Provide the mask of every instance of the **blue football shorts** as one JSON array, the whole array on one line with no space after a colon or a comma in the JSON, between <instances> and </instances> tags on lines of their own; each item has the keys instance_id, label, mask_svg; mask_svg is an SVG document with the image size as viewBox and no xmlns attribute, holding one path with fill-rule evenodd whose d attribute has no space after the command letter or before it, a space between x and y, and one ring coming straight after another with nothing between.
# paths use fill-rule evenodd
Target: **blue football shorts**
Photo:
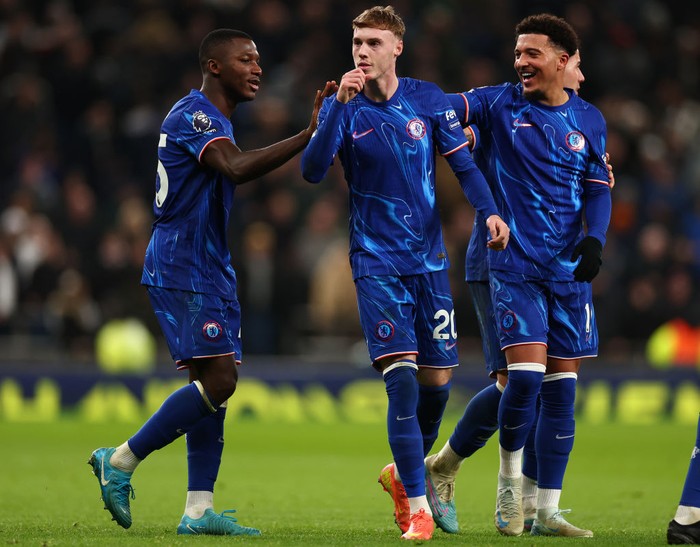
<instances>
[{"instance_id":1,"label":"blue football shorts","mask_svg":"<svg viewBox=\"0 0 700 547\"><path fill-rule=\"evenodd\" d=\"M453 304L447 270L406 276L365 276L355 280L360 319L372 363L384 357L402 354L413 354L417 356L417 365L422 367L441 368L458 366L458 356Z\"/></svg>"},{"instance_id":2,"label":"blue football shorts","mask_svg":"<svg viewBox=\"0 0 700 547\"><path fill-rule=\"evenodd\" d=\"M179 290L148 286L147 290L153 308L166 340L168 347L178 369L188 368L181 362L191 359L213 357L234 354L236 362L240 364L242 357L240 331L241 319L240 306L237 300L227 300L218 296Z\"/></svg>"},{"instance_id":3,"label":"blue football shorts","mask_svg":"<svg viewBox=\"0 0 700 547\"><path fill-rule=\"evenodd\" d=\"M545 280L525 280L520 277L517 281L506 273L492 270L490 274L491 293L494 306L496 323L502 349L515 345L531 343L541 343L547 346L547 355L554 358L571 359L597 356L598 347L598 335L593 305L591 284L579 282L557 282Z\"/></svg>"},{"instance_id":4,"label":"blue football shorts","mask_svg":"<svg viewBox=\"0 0 700 547\"><path fill-rule=\"evenodd\" d=\"M489 285L488 281L470 281L468 284L477 318L482 342L483 353L487 371L492 378L496 378L496 373L500 370L505 371L507 368L507 363L504 352L501 349L500 341L496 327L494 312Z\"/></svg>"}]
</instances>

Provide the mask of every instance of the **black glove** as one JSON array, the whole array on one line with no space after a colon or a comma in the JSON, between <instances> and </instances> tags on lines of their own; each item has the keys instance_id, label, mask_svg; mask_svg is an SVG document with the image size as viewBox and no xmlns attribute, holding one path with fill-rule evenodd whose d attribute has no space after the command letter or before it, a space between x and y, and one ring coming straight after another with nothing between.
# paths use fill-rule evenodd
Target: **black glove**
<instances>
[{"instance_id":1,"label":"black glove","mask_svg":"<svg viewBox=\"0 0 700 547\"><path fill-rule=\"evenodd\" d=\"M587 236L575 246L571 259L574 263L580 255L581 259L580 262L574 271L574 280L581 282L590 282L595 278L599 271L602 261L602 244L598 239L592 236Z\"/></svg>"}]
</instances>

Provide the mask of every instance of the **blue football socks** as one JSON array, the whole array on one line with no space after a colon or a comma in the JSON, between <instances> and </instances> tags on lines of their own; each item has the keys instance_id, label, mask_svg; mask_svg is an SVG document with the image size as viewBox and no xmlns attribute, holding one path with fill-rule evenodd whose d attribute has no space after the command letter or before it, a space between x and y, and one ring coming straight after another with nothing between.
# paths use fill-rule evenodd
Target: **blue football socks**
<instances>
[{"instance_id":1,"label":"blue football socks","mask_svg":"<svg viewBox=\"0 0 700 547\"><path fill-rule=\"evenodd\" d=\"M216 413L204 417L191 428L186 437L188 465L188 491L204 491L213 492L215 482L218 475L224 444L224 423L226 412L225 404L218 408Z\"/></svg>"},{"instance_id":2,"label":"blue football socks","mask_svg":"<svg viewBox=\"0 0 700 547\"><path fill-rule=\"evenodd\" d=\"M469 402L462 416L458 422L449 440L450 447L462 458L467 458L485 445L488 440L498 429L498 409L502 394L495 383L478 392Z\"/></svg>"},{"instance_id":3,"label":"blue football socks","mask_svg":"<svg viewBox=\"0 0 700 547\"><path fill-rule=\"evenodd\" d=\"M418 393L418 386L415 365L401 365L387 368L383 376L388 397L387 427L389 443L395 463L408 497L411 498L425 495L423 452L423 445L422 436L417 417Z\"/></svg>"},{"instance_id":4,"label":"blue football socks","mask_svg":"<svg viewBox=\"0 0 700 547\"><path fill-rule=\"evenodd\" d=\"M576 373L557 373L546 377L542 385L540 395L541 399L540 412L536 436L536 449L538 461L537 472L538 488L543 489L561 490L564 476L570 453L573 447L575 430L574 409L576 390Z\"/></svg>"},{"instance_id":5,"label":"blue football socks","mask_svg":"<svg viewBox=\"0 0 700 547\"><path fill-rule=\"evenodd\" d=\"M509 377L507 386L501 398L498 412L499 426L499 443L504 450L512 452L522 449L525 444L531 427L534 422L537 398L544 375L545 366L537 363L516 363L508 366Z\"/></svg>"},{"instance_id":6,"label":"blue football socks","mask_svg":"<svg viewBox=\"0 0 700 547\"><path fill-rule=\"evenodd\" d=\"M440 386L433 386L419 385L419 392L417 414L419 424L423 438L423 448L424 456L428 455L438 436L440 424L448 401L451 384L449 382Z\"/></svg>"},{"instance_id":7,"label":"blue football socks","mask_svg":"<svg viewBox=\"0 0 700 547\"><path fill-rule=\"evenodd\" d=\"M539 418L540 402L539 396L536 405L534 420L527 438L523 453L522 468L524 475L532 479L537 479L537 465L536 442L536 430Z\"/></svg>"},{"instance_id":8,"label":"blue football socks","mask_svg":"<svg viewBox=\"0 0 700 547\"><path fill-rule=\"evenodd\" d=\"M141 460L145 459L150 453L166 446L180 436L186 433L203 418L211 415L211 402L203 399L208 395L201 393L197 383L191 383L186 386L175 391L165 400L161 406L128 441L129 446L134 454Z\"/></svg>"},{"instance_id":9,"label":"blue football socks","mask_svg":"<svg viewBox=\"0 0 700 547\"><path fill-rule=\"evenodd\" d=\"M700 507L700 422L699 420L695 444L692 453L689 467L683 489L679 505L691 507Z\"/></svg>"}]
</instances>

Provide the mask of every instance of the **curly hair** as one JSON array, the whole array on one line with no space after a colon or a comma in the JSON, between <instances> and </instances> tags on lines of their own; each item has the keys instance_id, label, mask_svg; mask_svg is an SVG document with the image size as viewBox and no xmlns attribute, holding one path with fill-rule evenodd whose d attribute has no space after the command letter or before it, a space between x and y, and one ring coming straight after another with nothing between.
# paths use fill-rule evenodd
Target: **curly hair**
<instances>
[{"instance_id":1,"label":"curly hair","mask_svg":"<svg viewBox=\"0 0 700 547\"><path fill-rule=\"evenodd\" d=\"M570 56L575 54L579 47L579 39L577 34L571 25L562 18L546 13L526 17L517 24L515 28L515 39L524 34L535 34L546 35L551 43L556 46L565 50Z\"/></svg>"}]
</instances>

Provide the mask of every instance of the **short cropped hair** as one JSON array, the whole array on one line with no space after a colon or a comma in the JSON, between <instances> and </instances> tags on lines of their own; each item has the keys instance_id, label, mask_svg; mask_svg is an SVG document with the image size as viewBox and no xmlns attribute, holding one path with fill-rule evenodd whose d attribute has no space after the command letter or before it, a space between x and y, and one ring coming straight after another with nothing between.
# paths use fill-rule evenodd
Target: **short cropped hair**
<instances>
[{"instance_id":1,"label":"short cropped hair","mask_svg":"<svg viewBox=\"0 0 700 547\"><path fill-rule=\"evenodd\" d=\"M518 36L525 34L537 34L546 35L551 43L567 52L570 56L574 55L579 47L579 39L577 34L571 25L562 18L546 13L526 17L517 24L515 28L515 36L517 41Z\"/></svg>"},{"instance_id":2,"label":"short cropped hair","mask_svg":"<svg viewBox=\"0 0 700 547\"><path fill-rule=\"evenodd\" d=\"M252 40L252 37L243 31L231 29L222 28L211 31L205 36L200 45L199 52L199 59L200 67L203 73L206 71L208 60L214 57L214 52L219 46L237 38Z\"/></svg>"},{"instance_id":3,"label":"short cropped hair","mask_svg":"<svg viewBox=\"0 0 700 547\"><path fill-rule=\"evenodd\" d=\"M392 6L375 6L364 11L354 19L352 23L353 29L364 28L373 28L391 31L401 41L405 32L405 25L401 17L397 14Z\"/></svg>"}]
</instances>

